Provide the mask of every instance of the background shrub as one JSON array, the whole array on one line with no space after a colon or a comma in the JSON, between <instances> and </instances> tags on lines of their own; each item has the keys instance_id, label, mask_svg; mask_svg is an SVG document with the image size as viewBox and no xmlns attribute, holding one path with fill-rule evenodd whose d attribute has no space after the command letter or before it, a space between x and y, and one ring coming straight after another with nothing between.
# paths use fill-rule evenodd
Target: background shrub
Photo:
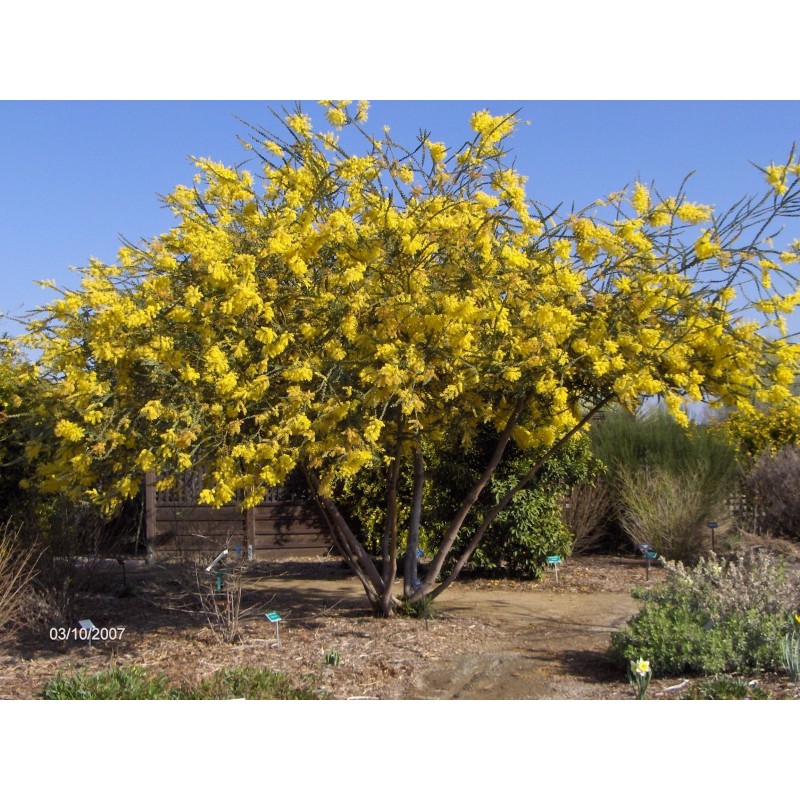
<instances>
[{"instance_id":1,"label":"background shrub","mask_svg":"<svg viewBox=\"0 0 800 800\"><path fill-rule=\"evenodd\" d=\"M34 550L22 547L19 529L13 527L10 520L0 526L0 643L11 637L18 628L23 626L33 612L33 597L32 586L36 558Z\"/></svg>"},{"instance_id":2,"label":"background shrub","mask_svg":"<svg viewBox=\"0 0 800 800\"><path fill-rule=\"evenodd\" d=\"M579 483L573 486L570 492L562 497L559 502L561 519L572 537L572 554L583 554L597 551L611 544L609 529L614 508L611 493L605 480L598 476L592 483Z\"/></svg>"},{"instance_id":3,"label":"background shrub","mask_svg":"<svg viewBox=\"0 0 800 800\"><path fill-rule=\"evenodd\" d=\"M753 512L752 516L761 531L775 535L796 539L800 539L800 447L793 445L784 447L775 453L768 451L763 452L742 480L742 490Z\"/></svg>"},{"instance_id":4,"label":"background shrub","mask_svg":"<svg viewBox=\"0 0 800 800\"><path fill-rule=\"evenodd\" d=\"M649 660L655 675L670 675L697 672L706 674L781 669L781 644L798 600L798 576L789 572L782 560L766 552L740 553L734 560L723 560L713 556L700 560L695 568L688 569L679 563L668 564L670 573L664 585L634 591L634 596L644 601L642 610L630 620L625 629L612 636L611 655L622 664L639 657Z\"/></svg>"},{"instance_id":5,"label":"background shrub","mask_svg":"<svg viewBox=\"0 0 800 800\"><path fill-rule=\"evenodd\" d=\"M668 559L693 559L704 550L709 535L705 523L710 520L718 521L722 533L730 518L728 507L730 495L737 489L739 471L734 448L718 430L693 424L685 430L664 411L658 408L638 418L624 412L613 412L593 426L591 433L592 452L606 467L605 479L611 493L613 512L606 529L612 534L618 529L631 544L650 543Z\"/></svg>"}]
</instances>

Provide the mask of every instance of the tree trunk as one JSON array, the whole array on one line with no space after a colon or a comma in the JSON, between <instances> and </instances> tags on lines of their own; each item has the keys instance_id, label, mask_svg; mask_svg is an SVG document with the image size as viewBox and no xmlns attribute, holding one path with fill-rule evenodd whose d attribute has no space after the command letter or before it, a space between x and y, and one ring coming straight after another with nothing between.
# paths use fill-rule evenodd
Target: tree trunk
<instances>
[{"instance_id":1,"label":"tree trunk","mask_svg":"<svg viewBox=\"0 0 800 800\"><path fill-rule=\"evenodd\" d=\"M323 496L319 493L320 482L318 478L312 470L303 469L308 484L312 491L315 498L325 511L331 520L333 529L345 557L352 568L363 584L370 602L376 610L382 610L381 597L384 591L384 583L371 558L357 539L334 503L330 498Z\"/></svg>"},{"instance_id":2,"label":"tree trunk","mask_svg":"<svg viewBox=\"0 0 800 800\"><path fill-rule=\"evenodd\" d=\"M398 502L397 486L401 464L399 448L389 472L387 491L386 519L382 543L382 569L383 591L381 595L381 612L384 617L390 617L394 603L393 588L397 570L397 536Z\"/></svg>"},{"instance_id":3,"label":"tree trunk","mask_svg":"<svg viewBox=\"0 0 800 800\"><path fill-rule=\"evenodd\" d=\"M404 597L408 598L414 595L419 588L418 569L419 529L421 520L422 498L425 477L424 460L420 444L417 442L414 453L414 472L412 502L404 564Z\"/></svg>"}]
</instances>

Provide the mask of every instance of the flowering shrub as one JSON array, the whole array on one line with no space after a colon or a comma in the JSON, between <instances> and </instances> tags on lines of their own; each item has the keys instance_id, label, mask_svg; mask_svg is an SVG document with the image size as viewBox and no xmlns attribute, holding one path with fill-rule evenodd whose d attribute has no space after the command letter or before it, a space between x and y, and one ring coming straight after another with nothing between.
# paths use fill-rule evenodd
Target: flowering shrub
<instances>
[{"instance_id":1,"label":"flowering shrub","mask_svg":"<svg viewBox=\"0 0 800 800\"><path fill-rule=\"evenodd\" d=\"M738 555L734 560L726 561L714 556L701 560L695 568L689 570L681 564L667 563L670 573L664 585L644 590L634 590L634 596L644 601L643 609L628 623L625 629L612 637L611 655L624 662L645 657L656 666L656 674L679 674L689 671L712 673L781 668L782 662L782 646L787 625L787 611L797 602L798 576L790 574L781 560L764 551Z\"/></svg>"}]
</instances>

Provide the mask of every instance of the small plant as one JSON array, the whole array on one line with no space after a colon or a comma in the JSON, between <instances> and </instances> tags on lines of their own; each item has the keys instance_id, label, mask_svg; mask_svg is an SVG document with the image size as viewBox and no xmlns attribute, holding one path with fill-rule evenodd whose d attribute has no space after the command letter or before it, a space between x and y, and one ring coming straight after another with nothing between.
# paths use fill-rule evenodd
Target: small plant
<instances>
[{"instance_id":1,"label":"small plant","mask_svg":"<svg viewBox=\"0 0 800 800\"><path fill-rule=\"evenodd\" d=\"M680 697L684 700L718 700L741 699L760 700L771 699L771 695L763 689L755 685L755 681L750 682L726 676L718 676L699 682Z\"/></svg>"},{"instance_id":2,"label":"small plant","mask_svg":"<svg viewBox=\"0 0 800 800\"><path fill-rule=\"evenodd\" d=\"M212 700L241 698L257 700L296 700L317 699L312 690L307 686L298 687L287 675L258 667L243 666L231 668L222 669L193 686L185 686L173 691L173 699L198 700Z\"/></svg>"},{"instance_id":3,"label":"small plant","mask_svg":"<svg viewBox=\"0 0 800 800\"><path fill-rule=\"evenodd\" d=\"M161 674L153 676L141 667L132 666L128 667L117 667L94 674L87 674L84 670L71 675L57 675L47 683L43 692L44 700L132 700L165 699L169 698L169 687L166 677Z\"/></svg>"},{"instance_id":4,"label":"small plant","mask_svg":"<svg viewBox=\"0 0 800 800\"><path fill-rule=\"evenodd\" d=\"M797 683L800 678L800 614L796 613L792 615L791 627L785 637L783 653L784 665L789 673L790 677L793 682Z\"/></svg>"},{"instance_id":5,"label":"small plant","mask_svg":"<svg viewBox=\"0 0 800 800\"><path fill-rule=\"evenodd\" d=\"M325 651L324 656L325 664L331 666L335 667L339 665L340 661L340 655L338 649L332 649Z\"/></svg>"},{"instance_id":6,"label":"small plant","mask_svg":"<svg viewBox=\"0 0 800 800\"><path fill-rule=\"evenodd\" d=\"M410 602L404 601L398 609L399 614L412 618L423 619L427 624L428 620L435 618L435 611L433 606L433 602L427 595L417 602Z\"/></svg>"},{"instance_id":7,"label":"small plant","mask_svg":"<svg viewBox=\"0 0 800 800\"><path fill-rule=\"evenodd\" d=\"M93 674L80 671L71 675L57 675L46 684L42 697L49 700L212 700L240 698L253 699L315 699L314 693L307 687L297 687L286 675L255 667L242 667L223 669L195 684L173 685L163 674L153 675L143 668L135 666L119 667Z\"/></svg>"},{"instance_id":8,"label":"small plant","mask_svg":"<svg viewBox=\"0 0 800 800\"><path fill-rule=\"evenodd\" d=\"M246 568L246 561L241 556L233 563L221 566L209 573L206 569L206 562L189 562L190 591L198 602L205 616L209 628L223 641L228 643L236 641L240 636L240 624L242 613L241 604L244 572Z\"/></svg>"},{"instance_id":9,"label":"small plant","mask_svg":"<svg viewBox=\"0 0 800 800\"><path fill-rule=\"evenodd\" d=\"M652 674L649 662L643 659L639 658L636 660L630 661L628 667L628 678L630 683L636 690L638 700L645 700Z\"/></svg>"}]
</instances>

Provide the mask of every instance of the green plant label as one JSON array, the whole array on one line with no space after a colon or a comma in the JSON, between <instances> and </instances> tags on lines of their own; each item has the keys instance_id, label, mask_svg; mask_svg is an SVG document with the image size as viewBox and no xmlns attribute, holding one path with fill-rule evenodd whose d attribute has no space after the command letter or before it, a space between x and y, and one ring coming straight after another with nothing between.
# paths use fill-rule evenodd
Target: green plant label
<instances>
[{"instance_id":1,"label":"green plant label","mask_svg":"<svg viewBox=\"0 0 800 800\"><path fill-rule=\"evenodd\" d=\"M647 559L655 559L658 555L656 551L647 551L645 555Z\"/></svg>"},{"instance_id":2,"label":"green plant label","mask_svg":"<svg viewBox=\"0 0 800 800\"><path fill-rule=\"evenodd\" d=\"M276 612L272 611L273 612L267 612L265 616L268 620L268 621L277 623L281 621L282 617Z\"/></svg>"},{"instance_id":3,"label":"green plant label","mask_svg":"<svg viewBox=\"0 0 800 800\"><path fill-rule=\"evenodd\" d=\"M553 556L548 556L546 557L547 563L552 564L556 564L561 562L561 557L557 555L551 555Z\"/></svg>"}]
</instances>

